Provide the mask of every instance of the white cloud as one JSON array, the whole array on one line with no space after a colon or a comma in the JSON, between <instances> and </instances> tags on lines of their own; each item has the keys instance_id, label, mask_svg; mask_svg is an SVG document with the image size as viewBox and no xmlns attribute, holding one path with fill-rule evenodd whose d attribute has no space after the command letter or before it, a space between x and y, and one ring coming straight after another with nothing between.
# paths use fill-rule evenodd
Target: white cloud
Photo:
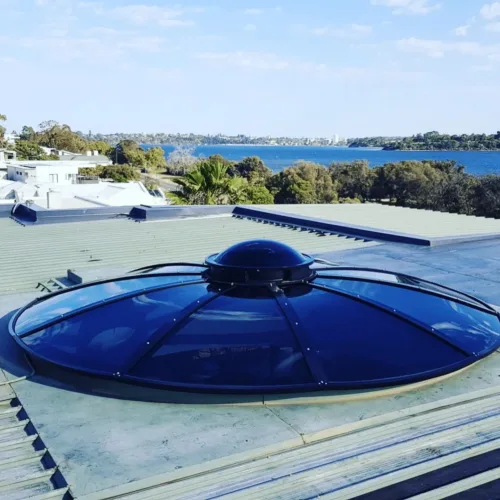
<instances>
[{"instance_id":1,"label":"white cloud","mask_svg":"<svg viewBox=\"0 0 500 500\"><path fill-rule=\"evenodd\" d=\"M180 6L168 7L164 7L156 5L140 4L128 5L106 9L102 3L82 1L77 4L79 8L91 10L95 15L101 15L120 20L132 24L139 25L156 24L165 27L180 27L191 26L195 24L193 20L184 18L188 14L204 12L204 8L184 8Z\"/></svg>"},{"instance_id":2,"label":"white cloud","mask_svg":"<svg viewBox=\"0 0 500 500\"><path fill-rule=\"evenodd\" d=\"M98 35L107 36L112 36L131 35L135 33L132 31L125 31L114 29L113 28L96 26L88 29L83 32L88 36Z\"/></svg>"},{"instance_id":3,"label":"white cloud","mask_svg":"<svg viewBox=\"0 0 500 500\"><path fill-rule=\"evenodd\" d=\"M42 51L43 55L57 61L69 62L79 60L98 63L105 61L115 60L123 54L123 51L115 45L109 45L103 44L101 40L97 38L67 38L45 37L24 37L15 42L25 48Z\"/></svg>"},{"instance_id":4,"label":"white cloud","mask_svg":"<svg viewBox=\"0 0 500 500\"><path fill-rule=\"evenodd\" d=\"M246 24L244 28L245 31L255 31L257 30L257 26L254 24Z\"/></svg>"},{"instance_id":5,"label":"white cloud","mask_svg":"<svg viewBox=\"0 0 500 500\"><path fill-rule=\"evenodd\" d=\"M496 22L494 23L490 23L486 24L485 29L487 31L496 33L500 33L500 22Z\"/></svg>"},{"instance_id":6,"label":"white cloud","mask_svg":"<svg viewBox=\"0 0 500 500\"><path fill-rule=\"evenodd\" d=\"M474 66L470 69L474 72L489 72L493 70L495 66L491 65L480 65L478 66Z\"/></svg>"},{"instance_id":7,"label":"white cloud","mask_svg":"<svg viewBox=\"0 0 500 500\"><path fill-rule=\"evenodd\" d=\"M10 64L14 63L16 60L15 58L11 57L2 56L1 58L0 56L0 61L1 63Z\"/></svg>"},{"instance_id":8,"label":"white cloud","mask_svg":"<svg viewBox=\"0 0 500 500\"><path fill-rule=\"evenodd\" d=\"M470 28L472 26L468 25L464 25L464 26L457 27L454 31L455 35L458 36L467 36Z\"/></svg>"},{"instance_id":9,"label":"white cloud","mask_svg":"<svg viewBox=\"0 0 500 500\"><path fill-rule=\"evenodd\" d=\"M440 40L432 40L418 39L413 37L411 38L403 39L396 42L398 49L409 52L421 53L430 57L437 58L443 57L448 53L454 53L462 55L476 56L477 57L482 56L490 58L494 58L500 55L500 45L494 45L482 44L478 42L447 42Z\"/></svg>"},{"instance_id":10,"label":"white cloud","mask_svg":"<svg viewBox=\"0 0 500 500\"><path fill-rule=\"evenodd\" d=\"M264 9L254 8L249 8L244 10L244 14L249 15L260 15L264 13Z\"/></svg>"},{"instance_id":11,"label":"white cloud","mask_svg":"<svg viewBox=\"0 0 500 500\"><path fill-rule=\"evenodd\" d=\"M278 71L287 69L291 67L290 62L280 58L276 54L255 52L208 52L196 54L196 58L211 64L220 64L242 68L249 69Z\"/></svg>"},{"instance_id":12,"label":"white cloud","mask_svg":"<svg viewBox=\"0 0 500 500\"><path fill-rule=\"evenodd\" d=\"M274 13L282 12L282 8L278 6L279 7L269 8L248 8L243 11L244 15L257 16L262 15L266 13L267 12L271 12L269 13L276 12Z\"/></svg>"},{"instance_id":13,"label":"white cloud","mask_svg":"<svg viewBox=\"0 0 500 500\"><path fill-rule=\"evenodd\" d=\"M160 37L134 37L126 40L117 44L118 49L131 49L140 51L145 52L160 52L164 43L164 39Z\"/></svg>"},{"instance_id":14,"label":"white cloud","mask_svg":"<svg viewBox=\"0 0 500 500\"><path fill-rule=\"evenodd\" d=\"M485 4L481 9L480 13L483 18L488 19L494 19L498 17L500 17L500 2L495 2L491 4Z\"/></svg>"},{"instance_id":15,"label":"white cloud","mask_svg":"<svg viewBox=\"0 0 500 500\"><path fill-rule=\"evenodd\" d=\"M432 0L371 0L371 4L375 6L385 6L393 9L393 14L397 15L401 14L420 15L425 15L433 11L435 11L441 8L441 3L432 3Z\"/></svg>"},{"instance_id":16,"label":"white cloud","mask_svg":"<svg viewBox=\"0 0 500 500\"><path fill-rule=\"evenodd\" d=\"M121 7L116 7L107 11L107 14L113 17L130 23L139 25L150 24L158 24L165 27L184 26L188 26L195 23L191 20L179 19L187 12L179 7L167 8L151 5L138 4L136 5L129 5Z\"/></svg>"},{"instance_id":17,"label":"white cloud","mask_svg":"<svg viewBox=\"0 0 500 500\"><path fill-rule=\"evenodd\" d=\"M367 25L352 24L347 26L341 27L329 27L315 28L309 31L310 33L316 36L328 36L340 38L356 38L366 36L372 33L372 27Z\"/></svg>"}]
</instances>

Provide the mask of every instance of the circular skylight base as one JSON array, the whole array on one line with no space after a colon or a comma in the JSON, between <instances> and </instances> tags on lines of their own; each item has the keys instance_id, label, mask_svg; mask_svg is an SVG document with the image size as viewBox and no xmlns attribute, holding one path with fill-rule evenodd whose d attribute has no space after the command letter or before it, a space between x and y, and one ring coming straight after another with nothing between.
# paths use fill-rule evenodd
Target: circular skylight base
<instances>
[{"instance_id":1,"label":"circular skylight base","mask_svg":"<svg viewBox=\"0 0 500 500\"><path fill-rule=\"evenodd\" d=\"M500 319L496 311L478 299L451 289L406 275L371 269L329 266L276 242L258 241L243 243L207 260L205 264L176 264L151 266L120 278L82 285L38 299L16 313L10 324L11 334L32 359L104 379L183 392L243 394L293 393L370 389L415 383L449 374L471 365L500 347Z\"/></svg>"}]
</instances>

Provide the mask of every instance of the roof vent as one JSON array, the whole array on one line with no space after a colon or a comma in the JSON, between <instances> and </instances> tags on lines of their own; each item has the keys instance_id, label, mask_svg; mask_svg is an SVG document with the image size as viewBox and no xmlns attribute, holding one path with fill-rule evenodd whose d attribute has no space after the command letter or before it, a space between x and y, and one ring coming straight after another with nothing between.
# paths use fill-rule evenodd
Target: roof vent
<instances>
[{"instance_id":1,"label":"roof vent","mask_svg":"<svg viewBox=\"0 0 500 500\"><path fill-rule=\"evenodd\" d=\"M206 264L209 268L206 274L207 279L217 282L253 285L263 285L267 283L292 283L313 279L316 273L309 267L315 262L312 257L300 253L285 244L268 240L252 240L237 244L218 254L207 257Z\"/></svg>"},{"instance_id":2,"label":"roof vent","mask_svg":"<svg viewBox=\"0 0 500 500\"><path fill-rule=\"evenodd\" d=\"M208 258L204 264L160 264L141 269L124 277L82 285L38 299L16 313L10 324L11 333L39 370L56 367L141 386L151 386L180 391L246 393L285 392L370 388L404 384L442 376L471 365L500 347L500 320L496 311L482 301L457 291L407 275L369 268L337 267L302 254L279 242L259 240L241 243Z\"/></svg>"}]
</instances>

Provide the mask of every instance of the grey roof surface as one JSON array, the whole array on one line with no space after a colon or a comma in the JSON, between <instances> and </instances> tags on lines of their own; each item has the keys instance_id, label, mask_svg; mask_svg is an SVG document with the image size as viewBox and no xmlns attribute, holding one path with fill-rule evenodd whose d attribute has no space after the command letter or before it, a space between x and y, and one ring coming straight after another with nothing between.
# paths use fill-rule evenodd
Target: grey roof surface
<instances>
[{"instance_id":1,"label":"grey roof surface","mask_svg":"<svg viewBox=\"0 0 500 500\"><path fill-rule=\"evenodd\" d=\"M68 269L84 269L108 266L132 269L151 264L167 262L203 262L208 255L224 250L229 246L242 240L259 238L280 240L304 252L317 253L329 250L360 248L377 244L354 238L288 228L225 216L216 217L172 220L146 223L138 223L125 219L103 221L23 227L9 219L0 219L0 253L2 260L0 264L0 294L34 290L38 284L52 278L65 277Z\"/></svg>"},{"instance_id":2,"label":"grey roof surface","mask_svg":"<svg viewBox=\"0 0 500 500\"><path fill-rule=\"evenodd\" d=\"M319 448L315 459L320 461L330 457L343 461L338 452L344 445L344 436L352 433L353 429L378 428L387 415L396 415L398 419L408 414L409 409L433 404L437 413L431 413L419 431L410 437L404 434L410 425L404 418L397 425L402 427L401 440L393 456L387 440L397 436L392 428L381 428L381 436L354 433L352 453L355 457L343 471L358 478L359 482L351 487L359 494L359 485L386 485L386 475L409 473L424 460L432 467L439 467L447 457L464 460L463 448L472 454L500 447L500 412L497 399L490 403L477 394L484 390L494 397L500 394L500 354L495 354L447 380L414 390L351 401L343 400L331 404L311 403L298 405L286 400L262 400L253 406L232 406L149 403L115 400L53 387L36 378L16 383L14 389L50 450L77 498L92 494L88 500L115 498L115 488L141 491L145 480L149 485L145 494L133 497L123 494L124 498L193 498L188 494L180 495L173 489L150 490L151 484L160 486L168 482L163 475L181 474L183 469L239 453L255 452L263 460L262 467L267 468L268 446L279 448L291 442L294 450L301 449L304 439L330 429L333 436L341 436ZM355 251L325 252L320 256L334 261L406 272L469 292L475 292L490 303L500 304L500 242L493 241L434 248L413 247L408 245L381 245ZM314 472L306 467L299 477L280 467L291 480L304 478L298 498L309 498L316 487ZM482 399L474 410L460 405L450 413L438 413L449 406L448 399L456 398ZM0 300L0 316L30 298L6 296ZM221 488L226 485L225 475L218 484L209 473L202 488L210 486ZM276 498L276 492L256 489L258 498ZM338 498L351 498L340 494L351 490L338 478ZM188 468L186 487L198 488ZM369 460L360 468L358 454ZM282 481L283 491L287 492L292 483ZM374 443L368 452L360 446L364 443ZM284 454L284 462L295 455ZM236 477L244 476L236 469ZM431 431L432 440L425 438ZM469 266L473 258L476 266Z\"/></svg>"},{"instance_id":3,"label":"grey roof surface","mask_svg":"<svg viewBox=\"0 0 500 500\"><path fill-rule=\"evenodd\" d=\"M333 204L329 205L276 205L271 207L263 205L254 206L257 208L302 216L318 218L350 224L421 236L434 237L464 236L468 235L500 233L500 220L496 219L437 212L428 210L421 210L377 204Z\"/></svg>"},{"instance_id":4,"label":"grey roof surface","mask_svg":"<svg viewBox=\"0 0 500 500\"><path fill-rule=\"evenodd\" d=\"M362 394L331 394L333 403L325 404L323 399L310 400L254 397L247 406L153 403L118 400L58 387L37 375L10 384L76 497L91 500L114 498L144 499L183 498L213 498L227 493L227 498L309 498L324 494L326 498L347 499L500 447L500 352L445 380L399 392L381 392L369 398ZM216 217L144 223L120 220L24 227L0 218L0 274L16 292L0 297L0 367L13 376L5 352L8 337L6 327L11 311L35 297L36 292L21 294L16 291L33 290L33 282L66 273L68 267L136 266L169 260L200 260L234 242L257 237L274 238L337 263L388 269L426 278L476 295L490 303L500 304L500 241L493 240L440 247L421 247L399 244L372 245L360 241L228 217ZM0 290L7 293L5 282Z\"/></svg>"},{"instance_id":5,"label":"grey roof surface","mask_svg":"<svg viewBox=\"0 0 500 500\"><path fill-rule=\"evenodd\" d=\"M62 499L67 491L66 487L56 488L52 480L57 470L46 462L48 451L39 438L29 419L26 415L22 406L16 398L16 395L4 372L0 369L0 497L4 499L21 499L38 496L47 496L45 498Z\"/></svg>"}]
</instances>

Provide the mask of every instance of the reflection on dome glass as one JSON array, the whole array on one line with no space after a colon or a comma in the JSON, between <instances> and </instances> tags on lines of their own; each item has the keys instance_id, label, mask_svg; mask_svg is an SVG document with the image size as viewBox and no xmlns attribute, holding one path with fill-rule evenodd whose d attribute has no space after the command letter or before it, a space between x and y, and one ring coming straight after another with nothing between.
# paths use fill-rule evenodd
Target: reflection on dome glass
<instances>
[{"instance_id":1,"label":"reflection on dome glass","mask_svg":"<svg viewBox=\"0 0 500 500\"><path fill-rule=\"evenodd\" d=\"M411 317L418 321L424 318L426 324L435 329L449 340L466 351L470 354L480 353L493 347L500 339L500 321L494 316L456 302L413 290L366 282L345 280L317 280L317 282L327 286L355 294L367 299L372 299Z\"/></svg>"},{"instance_id":2,"label":"reflection on dome glass","mask_svg":"<svg viewBox=\"0 0 500 500\"><path fill-rule=\"evenodd\" d=\"M350 382L373 381L409 376L441 368L464 360L466 356L457 350L416 327L380 310L351 299L329 292L308 288L304 294L287 297L301 321L300 325L305 331L310 342L310 346L321 360L329 382Z\"/></svg>"},{"instance_id":3,"label":"reflection on dome glass","mask_svg":"<svg viewBox=\"0 0 500 500\"><path fill-rule=\"evenodd\" d=\"M137 292L154 287L165 286L186 281L193 281L200 278L189 276L146 276L138 278L117 280L80 288L55 295L30 307L21 315L16 324L17 333L21 335L29 331L39 328L53 320L73 311L93 305L109 299L114 299L132 292Z\"/></svg>"},{"instance_id":4,"label":"reflection on dome glass","mask_svg":"<svg viewBox=\"0 0 500 500\"><path fill-rule=\"evenodd\" d=\"M390 283L403 284L431 291L443 295L454 297L462 301L465 301L476 305L481 304L478 300L457 291L447 288L413 277L386 272L379 272L371 270L361 269L324 269L318 271L318 277L335 277L352 278L368 281L372 280Z\"/></svg>"},{"instance_id":5,"label":"reflection on dome glass","mask_svg":"<svg viewBox=\"0 0 500 500\"><path fill-rule=\"evenodd\" d=\"M145 294L123 300L87 311L60 322L52 326L23 338L24 342L42 356L51 358L63 365L100 372L123 372L137 355L139 349L146 349L148 342L152 342L175 324L174 319L181 316L183 309L198 300L213 297L213 293L207 291L207 284L182 286Z\"/></svg>"},{"instance_id":6,"label":"reflection on dome glass","mask_svg":"<svg viewBox=\"0 0 500 500\"><path fill-rule=\"evenodd\" d=\"M222 386L254 386L302 384L313 382L306 364L288 323L273 297L250 299L221 296L192 315L186 323L176 332L170 335L159 349L143 360L133 371L133 375L152 379L183 383Z\"/></svg>"}]
</instances>

